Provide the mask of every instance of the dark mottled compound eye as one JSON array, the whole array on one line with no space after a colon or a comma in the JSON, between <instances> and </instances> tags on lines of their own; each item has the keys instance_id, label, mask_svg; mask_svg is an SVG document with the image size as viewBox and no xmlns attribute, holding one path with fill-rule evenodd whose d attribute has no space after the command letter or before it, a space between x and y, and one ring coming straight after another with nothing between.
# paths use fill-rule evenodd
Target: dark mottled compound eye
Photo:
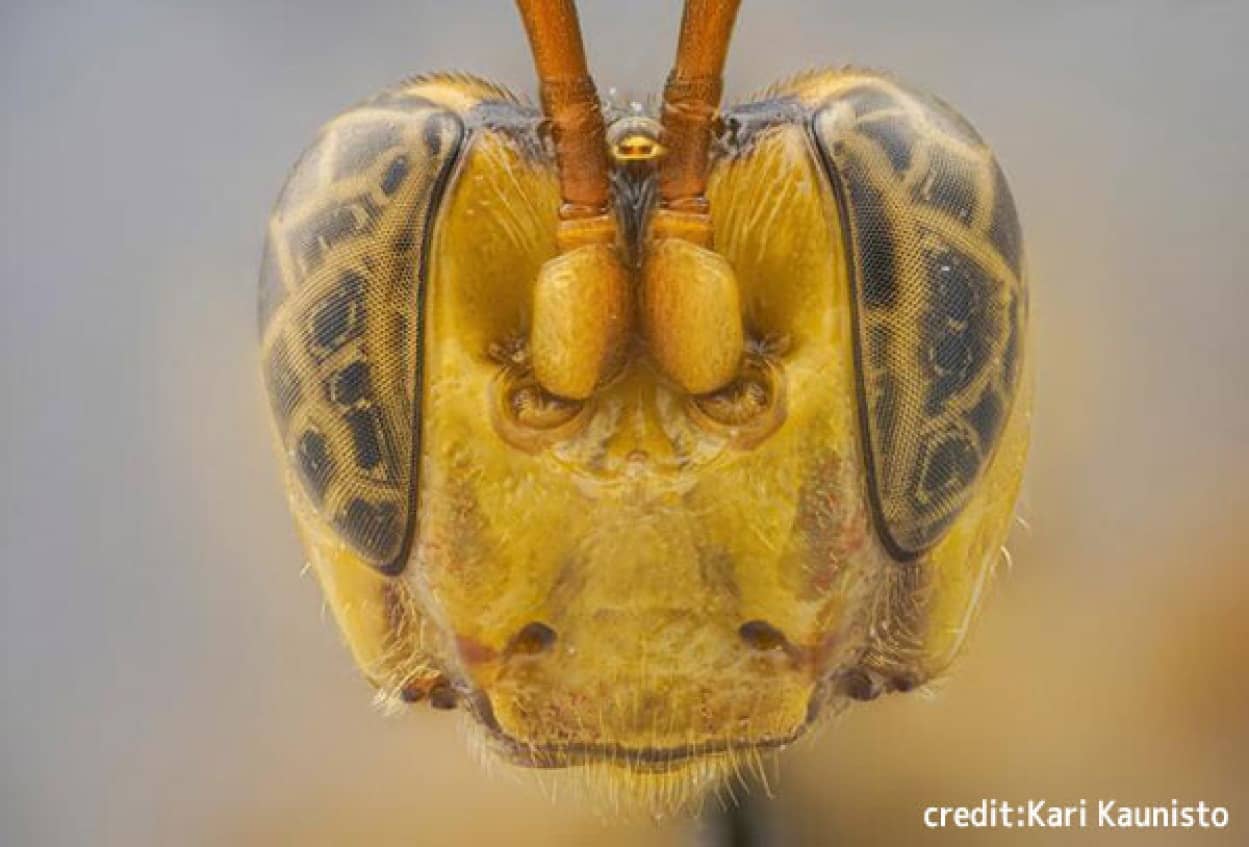
<instances>
[{"instance_id":1,"label":"dark mottled compound eye","mask_svg":"<svg viewBox=\"0 0 1249 847\"><path fill-rule=\"evenodd\" d=\"M324 520L354 552L385 574L402 571L414 531L416 462L419 455L420 419L421 306L428 263L427 238L464 133L460 118L425 99L391 92L329 124L295 168L272 216L262 265L260 314L265 378L279 434L303 491ZM409 304L399 312L393 304Z\"/></svg>"},{"instance_id":2,"label":"dark mottled compound eye","mask_svg":"<svg viewBox=\"0 0 1249 847\"><path fill-rule=\"evenodd\" d=\"M943 102L879 79L832 94L811 120L821 162L837 199L847 243L846 255L852 281L861 420L873 513L885 547L898 559L914 558L935 544L959 515L993 455L1017 391L1018 339L1026 315L1020 230L1013 203L1000 167L975 131Z\"/></svg>"}]
</instances>

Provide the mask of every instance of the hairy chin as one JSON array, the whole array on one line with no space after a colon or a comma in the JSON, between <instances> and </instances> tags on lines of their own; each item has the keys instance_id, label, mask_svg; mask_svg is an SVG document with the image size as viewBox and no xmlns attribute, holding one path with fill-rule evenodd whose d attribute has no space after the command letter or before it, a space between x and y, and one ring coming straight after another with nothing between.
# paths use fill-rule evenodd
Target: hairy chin
<instances>
[{"instance_id":1,"label":"hairy chin","mask_svg":"<svg viewBox=\"0 0 1249 847\"><path fill-rule=\"evenodd\" d=\"M588 762L581 761L564 766L536 768L517 764L490 736L488 732L470 720L466 722L470 745L489 773L536 786L553 802L568 802L591 809L602 816L610 818L648 818L656 820L697 815L708 803L720 808L753 791L767 792L771 773L775 773L776 750L764 750L748 747L662 764L631 762L627 756Z\"/></svg>"}]
</instances>

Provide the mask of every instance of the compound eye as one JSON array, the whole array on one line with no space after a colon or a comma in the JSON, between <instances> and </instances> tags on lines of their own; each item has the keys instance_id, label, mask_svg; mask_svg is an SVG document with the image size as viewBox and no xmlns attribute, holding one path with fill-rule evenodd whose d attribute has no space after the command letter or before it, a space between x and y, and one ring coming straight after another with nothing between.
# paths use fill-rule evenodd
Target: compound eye
<instances>
[{"instance_id":1,"label":"compound eye","mask_svg":"<svg viewBox=\"0 0 1249 847\"><path fill-rule=\"evenodd\" d=\"M865 76L830 99L813 116L811 125L819 156L846 223L845 248L852 279L859 383L856 389L874 522L889 553L900 561L920 556L944 538L979 488L999 444L1019 390L1027 320L1027 296L1020 227L1012 196L998 163L975 130L945 103L882 78Z\"/></svg>"}]
</instances>

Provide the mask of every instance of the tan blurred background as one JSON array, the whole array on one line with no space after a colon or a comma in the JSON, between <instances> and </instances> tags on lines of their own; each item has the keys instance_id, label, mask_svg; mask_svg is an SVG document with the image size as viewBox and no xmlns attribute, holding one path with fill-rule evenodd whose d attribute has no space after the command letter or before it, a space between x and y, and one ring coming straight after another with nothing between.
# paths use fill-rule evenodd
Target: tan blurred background
<instances>
[{"instance_id":1,"label":"tan blurred background","mask_svg":"<svg viewBox=\"0 0 1249 847\"><path fill-rule=\"evenodd\" d=\"M420 709L394 720L379 716L341 646L302 562L271 452L255 363L255 280L264 220L287 167L321 121L371 91L419 69L469 69L532 90L531 68L510 2L5 2L0 10L0 277L4 284L0 320L0 656L0 844L681 844L695 837L695 826L604 822L507 775L485 776L466 751L454 717ZM814 64L857 62L892 69L959 105L997 148L1015 188L1032 257L1039 394L1033 458L1010 572L1003 574L965 659L935 697L899 696L862 707L780 759L776 802L761 805L780 844L1068 843L1249 844L1248 366L1249 168L1249 5L1240 0L745 2L728 72L731 96ZM1209 802L1231 807L1232 827L1219 833L925 832L922 807L984 798ZM660 87L676 40L677 2L588 0L582 13L599 86L639 96Z\"/></svg>"}]
</instances>

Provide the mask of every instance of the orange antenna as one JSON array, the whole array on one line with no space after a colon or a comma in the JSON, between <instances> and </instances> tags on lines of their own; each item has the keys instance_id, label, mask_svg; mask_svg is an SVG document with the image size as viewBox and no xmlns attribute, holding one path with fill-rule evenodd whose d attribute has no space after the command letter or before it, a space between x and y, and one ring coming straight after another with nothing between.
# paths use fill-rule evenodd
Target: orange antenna
<instances>
[{"instance_id":1,"label":"orange antenna","mask_svg":"<svg viewBox=\"0 0 1249 847\"><path fill-rule=\"evenodd\" d=\"M552 123L562 200L556 237L560 253L543 264L534 285L529 349L534 376L545 390L560 397L587 399L621 362L633 312L629 279L616 248L616 220L611 213L605 126L595 87L589 75L575 5L571 0L517 0L529 39L539 79L543 112Z\"/></svg>"},{"instance_id":2,"label":"orange antenna","mask_svg":"<svg viewBox=\"0 0 1249 847\"><path fill-rule=\"evenodd\" d=\"M588 70L576 8L573 0L517 0L529 41L539 79L543 111L552 123L563 204L559 214L562 220L574 220L605 215L609 202L609 183L604 123L596 90Z\"/></svg>"},{"instance_id":3,"label":"orange antenna","mask_svg":"<svg viewBox=\"0 0 1249 847\"><path fill-rule=\"evenodd\" d=\"M654 359L665 374L690 394L706 394L722 388L736 379L745 345L738 280L728 260L713 250L714 230L706 193L712 125L718 110L723 85L722 75L732 29L741 0L685 0L675 65L666 83L661 118L666 155L658 170L659 207L652 214L647 254L642 267L640 294L642 331Z\"/></svg>"},{"instance_id":4,"label":"orange antenna","mask_svg":"<svg viewBox=\"0 0 1249 847\"><path fill-rule=\"evenodd\" d=\"M708 209L705 195L711 128L719 107L723 84L722 74L740 0L685 0L675 65L666 83L661 117L667 153L659 168L659 194L662 207L674 211L705 215Z\"/></svg>"}]
</instances>

